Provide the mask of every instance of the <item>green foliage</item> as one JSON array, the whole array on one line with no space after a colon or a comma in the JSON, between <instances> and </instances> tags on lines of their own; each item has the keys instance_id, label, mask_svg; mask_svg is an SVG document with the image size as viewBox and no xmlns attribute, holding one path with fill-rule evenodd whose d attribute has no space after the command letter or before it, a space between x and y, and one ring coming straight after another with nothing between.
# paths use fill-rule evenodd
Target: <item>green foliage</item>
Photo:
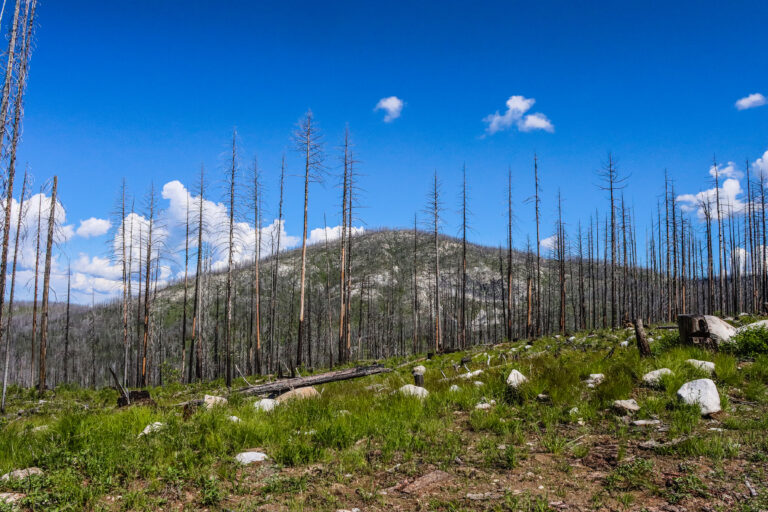
<instances>
[{"instance_id":1,"label":"green foliage","mask_svg":"<svg viewBox=\"0 0 768 512\"><path fill-rule=\"evenodd\" d=\"M763 326L759 326L744 330L734 335L731 339L731 343L723 345L723 349L743 357L755 357L759 355L768 354L768 328Z\"/></svg>"},{"instance_id":2,"label":"green foliage","mask_svg":"<svg viewBox=\"0 0 768 512\"><path fill-rule=\"evenodd\" d=\"M618 466L606 477L605 484L607 490L612 491L626 491L648 489L654 488L652 479L654 466L653 461L640 458L633 461Z\"/></svg>"}]
</instances>

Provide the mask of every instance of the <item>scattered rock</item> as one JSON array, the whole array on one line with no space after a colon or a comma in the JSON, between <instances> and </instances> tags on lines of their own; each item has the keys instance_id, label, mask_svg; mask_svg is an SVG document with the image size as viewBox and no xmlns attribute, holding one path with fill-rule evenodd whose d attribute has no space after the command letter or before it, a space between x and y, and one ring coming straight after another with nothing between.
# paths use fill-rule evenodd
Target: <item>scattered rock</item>
<instances>
[{"instance_id":1,"label":"scattered rock","mask_svg":"<svg viewBox=\"0 0 768 512\"><path fill-rule=\"evenodd\" d=\"M229 416L228 418L231 422L236 423L242 422L241 421L241 419L239 417L235 416Z\"/></svg>"},{"instance_id":2,"label":"scattered rock","mask_svg":"<svg viewBox=\"0 0 768 512\"><path fill-rule=\"evenodd\" d=\"M354 508L350 509L339 509L335 512L360 512L360 509L358 508Z\"/></svg>"},{"instance_id":3,"label":"scattered rock","mask_svg":"<svg viewBox=\"0 0 768 512\"><path fill-rule=\"evenodd\" d=\"M753 329L762 327L763 328L768 328L768 320L761 320L756 322L745 325L736 329L736 333L741 333L745 331Z\"/></svg>"},{"instance_id":4,"label":"scattered rock","mask_svg":"<svg viewBox=\"0 0 768 512\"><path fill-rule=\"evenodd\" d=\"M625 400L615 400L613 403L613 407L618 410L628 412L636 412L640 410L640 407L634 399L629 399Z\"/></svg>"},{"instance_id":5,"label":"scattered rock","mask_svg":"<svg viewBox=\"0 0 768 512\"><path fill-rule=\"evenodd\" d=\"M165 427L165 423L161 422L153 422L145 427L145 429L140 433L138 437L146 436L147 435L161 430Z\"/></svg>"},{"instance_id":6,"label":"scattered rock","mask_svg":"<svg viewBox=\"0 0 768 512\"><path fill-rule=\"evenodd\" d=\"M0 492L0 504L6 504L11 505L17 503L23 499L26 495L22 493L10 492Z\"/></svg>"},{"instance_id":7,"label":"scattered rock","mask_svg":"<svg viewBox=\"0 0 768 512\"><path fill-rule=\"evenodd\" d=\"M708 415L721 411L720 397L715 384L711 379L699 379L683 384L677 392L677 396L686 404L697 405L700 407L702 415Z\"/></svg>"},{"instance_id":8,"label":"scattered rock","mask_svg":"<svg viewBox=\"0 0 768 512\"><path fill-rule=\"evenodd\" d=\"M653 420L636 420L631 422L632 427L633 426L642 427L649 426L653 426L661 424L661 421L656 419L651 419Z\"/></svg>"},{"instance_id":9,"label":"scattered rock","mask_svg":"<svg viewBox=\"0 0 768 512\"><path fill-rule=\"evenodd\" d=\"M266 398L258 401L254 403L255 409L260 411L269 412L273 410L277 406L277 401L273 399Z\"/></svg>"},{"instance_id":10,"label":"scattered rock","mask_svg":"<svg viewBox=\"0 0 768 512\"><path fill-rule=\"evenodd\" d=\"M457 392L460 391L460 387L458 385L454 384L450 386L449 391L453 392Z\"/></svg>"},{"instance_id":11,"label":"scattered rock","mask_svg":"<svg viewBox=\"0 0 768 512\"><path fill-rule=\"evenodd\" d=\"M257 462L262 462L268 459L268 457L265 453L257 451L247 451L239 453L235 457L236 461L242 465L246 465Z\"/></svg>"},{"instance_id":12,"label":"scattered rock","mask_svg":"<svg viewBox=\"0 0 768 512\"><path fill-rule=\"evenodd\" d=\"M492 407L493 406L489 403L478 403L475 407L475 409L480 410L490 410Z\"/></svg>"},{"instance_id":13,"label":"scattered rock","mask_svg":"<svg viewBox=\"0 0 768 512\"><path fill-rule=\"evenodd\" d=\"M624 348L628 347L629 345L629 341L625 341L627 340L620 342L619 345Z\"/></svg>"},{"instance_id":14,"label":"scattered rock","mask_svg":"<svg viewBox=\"0 0 768 512\"><path fill-rule=\"evenodd\" d=\"M468 380L478 376L482 374L483 370L479 369L474 371L466 373L460 375L460 378Z\"/></svg>"},{"instance_id":15,"label":"scattered rock","mask_svg":"<svg viewBox=\"0 0 768 512\"><path fill-rule=\"evenodd\" d=\"M219 405L223 405L227 404L227 399L223 397L217 396L208 395L204 395L203 401L206 408L212 408Z\"/></svg>"},{"instance_id":16,"label":"scattered rock","mask_svg":"<svg viewBox=\"0 0 768 512\"><path fill-rule=\"evenodd\" d=\"M578 407L574 407L569 410L569 415L575 415L579 413L579 411Z\"/></svg>"},{"instance_id":17,"label":"scattered rock","mask_svg":"<svg viewBox=\"0 0 768 512\"><path fill-rule=\"evenodd\" d=\"M291 390L280 395L276 399L277 403L281 403L293 399L298 399L315 398L320 396L320 394L315 388L310 386L311 387L304 387Z\"/></svg>"},{"instance_id":18,"label":"scattered rock","mask_svg":"<svg viewBox=\"0 0 768 512\"><path fill-rule=\"evenodd\" d=\"M704 371L711 374L715 371L715 362L704 361L693 359L689 359L685 362L695 367L700 370Z\"/></svg>"},{"instance_id":19,"label":"scattered rock","mask_svg":"<svg viewBox=\"0 0 768 512\"><path fill-rule=\"evenodd\" d=\"M568 338L569 343L570 342L574 342L576 339L576 337L574 336L572 336Z\"/></svg>"},{"instance_id":20,"label":"scattered rock","mask_svg":"<svg viewBox=\"0 0 768 512\"><path fill-rule=\"evenodd\" d=\"M452 478L450 474L439 470L436 470L420 477L415 480L401 489L405 494L419 494L433 486L447 481Z\"/></svg>"},{"instance_id":21,"label":"scattered rock","mask_svg":"<svg viewBox=\"0 0 768 512\"><path fill-rule=\"evenodd\" d=\"M412 370L412 375L424 375L426 372L426 368L422 365L417 365L419 366L415 366Z\"/></svg>"},{"instance_id":22,"label":"scattered rock","mask_svg":"<svg viewBox=\"0 0 768 512\"><path fill-rule=\"evenodd\" d=\"M473 383L475 387L480 387L484 386L484 382L480 381L474 381L474 383Z\"/></svg>"},{"instance_id":23,"label":"scattered rock","mask_svg":"<svg viewBox=\"0 0 768 512\"><path fill-rule=\"evenodd\" d=\"M532 348L532 345L525 345L524 348L526 350L528 350Z\"/></svg>"},{"instance_id":24,"label":"scattered rock","mask_svg":"<svg viewBox=\"0 0 768 512\"><path fill-rule=\"evenodd\" d=\"M481 501L486 500L497 499L502 496L498 493L487 492L483 493L468 493L466 496L467 499L474 501Z\"/></svg>"},{"instance_id":25,"label":"scattered rock","mask_svg":"<svg viewBox=\"0 0 768 512\"><path fill-rule=\"evenodd\" d=\"M584 381L588 388L592 388L596 387L603 382L605 378L604 374L599 373L597 374L590 374L588 378Z\"/></svg>"},{"instance_id":26,"label":"scattered rock","mask_svg":"<svg viewBox=\"0 0 768 512\"><path fill-rule=\"evenodd\" d=\"M399 392L403 394L409 396L413 396L422 399L426 398L429 394L428 390L422 387L416 386L411 384L407 384L399 388Z\"/></svg>"},{"instance_id":27,"label":"scattered rock","mask_svg":"<svg viewBox=\"0 0 768 512\"><path fill-rule=\"evenodd\" d=\"M673 373L670 369L666 368L662 368L646 373L642 378L643 382L647 385L653 387L659 386L664 375L672 375Z\"/></svg>"},{"instance_id":28,"label":"scattered rock","mask_svg":"<svg viewBox=\"0 0 768 512\"><path fill-rule=\"evenodd\" d=\"M507 385L512 388L516 389L523 384L528 381L527 377L526 377L521 373L517 370L512 370L507 379L506 380Z\"/></svg>"},{"instance_id":29,"label":"scattered rock","mask_svg":"<svg viewBox=\"0 0 768 512\"><path fill-rule=\"evenodd\" d=\"M0 481L5 481L19 479L23 479L28 478L32 476L41 476L45 473L39 468L35 467L28 467L30 468L21 469L12 471L0 477Z\"/></svg>"},{"instance_id":30,"label":"scattered rock","mask_svg":"<svg viewBox=\"0 0 768 512\"><path fill-rule=\"evenodd\" d=\"M545 402L549 400L549 395L542 393L537 395L537 399L540 401Z\"/></svg>"}]
</instances>

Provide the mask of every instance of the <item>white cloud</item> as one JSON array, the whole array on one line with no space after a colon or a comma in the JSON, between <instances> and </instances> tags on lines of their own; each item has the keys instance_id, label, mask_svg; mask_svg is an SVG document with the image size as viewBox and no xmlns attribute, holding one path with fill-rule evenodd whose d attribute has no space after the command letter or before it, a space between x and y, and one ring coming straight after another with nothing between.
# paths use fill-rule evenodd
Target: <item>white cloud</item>
<instances>
[{"instance_id":1,"label":"white cloud","mask_svg":"<svg viewBox=\"0 0 768 512\"><path fill-rule=\"evenodd\" d=\"M540 240L540 244L541 248L552 250L556 245L557 239L557 235L553 235L551 236Z\"/></svg>"},{"instance_id":2,"label":"white cloud","mask_svg":"<svg viewBox=\"0 0 768 512\"><path fill-rule=\"evenodd\" d=\"M307 244L325 243L326 239L326 232L328 242L334 241L341 237L341 226L336 226L332 227L311 229L310 235L307 240ZM353 235L356 235L364 233L364 227L354 227L353 225L352 230Z\"/></svg>"},{"instance_id":3,"label":"white cloud","mask_svg":"<svg viewBox=\"0 0 768 512\"><path fill-rule=\"evenodd\" d=\"M111 227L111 223L109 220L93 217L80 222L80 226L76 229L76 234L84 238L97 237L106 234Z\"/></svg>"},{"instance_id":4,"label":"white cloud","mask_svg":"<svg viewBox=\"0 0 768 512\"><path fill-rule=\"evenodd\" d=\"M761 106L768 104L768 99L764 95L760 93L754 93L735 101L735 107L739 110L744 110Z\"/></svg>"},{"instance_id":5,"label":"white cloud","mask_svg":"<svg viewBox=\"0 0 768 512\"><path fill-rule=\"evenodd\" d=\"M709 205L711 213L711 217L714 221L718 218L718 214L716 204L718 190L714 187L695 194L684 194L676 197L684 212L696 210L700 219L705 219L705 214L703 205ZM722 182L722 186L719 189L720 217L727 217L732 213L738 213L743 211L745 205L739 196L743 195L743 190L739 181L735 178L728 178Z\"/></svg>"},{"instance_id":6,"label":"white cloud","mask_svg":"<svg viewBox=\"0 0 768 512\"><path fill-rule=\"evenodd\" d=\"M75 261L72 262L72 269L73 271L109 279L116 280L122 279L122 266L118 264L114 264L107 258L102 258L97 256L91 257L85 253L80 253Z\"/></svg>"},{"instance_id":7,"label":"white cloud","mask_svg":"<svg viewBox=\"0 0 768 512\"><path fill-rule=\"evenodd\" d=\"M391 96L380 99L374 109L374 111L384 110L386 113L383 121L388 123L400 117L404 104L403 100L395 96Z\"/></svg>"},{"instance_id":8,"label":"white cloud","mask_svg":"<svg viewBox=\"0 0 768 512\"><path fill-rule=\"evenodd\" d=\"M754 163L754 167L757 169L758 173L768 173L768 151L765 151L763 155L757 159Z\"/></svg>"},{"instance_id":9,"label":"white cloud","mask_svg":"<svg viewBox=\"0 0 768 512\"><path fill-rule=\"evenodd\" d=\"M491 135L509 128L515 126L521 131L526 132L537 130L543 130L549 132L554 132L554 127L550 120L543 114L539 113L525 114L532 108L535 103L535 99L531 98L526 98L520 95L513 95L506 102L507 109L502 115L498 111L483 118L483 122L487 124L486 132Z\"/></svg>"},{"instance_id":10,"label":"white cloud","mask_svg":"<svg viewBox=\"0 0 768 512\"><path fill-rule=\"evenodd\" d=\"M719 179L728 178L742 179L743 173L735 167L735 162L729 162L724 166L718 166L716 171L714 165L710 167L709 172L710 176L714 178L717 175Z\"/></svg>"}]
</instances>

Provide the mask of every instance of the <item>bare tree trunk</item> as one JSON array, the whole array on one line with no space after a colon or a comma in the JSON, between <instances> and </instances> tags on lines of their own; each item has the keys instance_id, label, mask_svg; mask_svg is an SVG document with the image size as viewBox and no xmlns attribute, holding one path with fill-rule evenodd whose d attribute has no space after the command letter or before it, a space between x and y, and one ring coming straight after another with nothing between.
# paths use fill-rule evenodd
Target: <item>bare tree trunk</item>
<instances>
[{"instance_id":1,"label":"bare tree trunk","mask_svg":"<svg viewBox=\"0 0 768 512\"><path fill-rule=\"evenodd\" d=\"M46 390L46 356L48 333L48 314L50 283L51 263L53 244L53 238L55 222L55 212L57 197L57 176L53 176L53 180L50 212L49 214L43 286L41 321L41 330L40 349L39 374L38 391L41 396Z\"/></svg>"},{"instance_id":2,"label":"bare tree trunk","mask_svg":"<svg viewBox=\"0 0 768 512\"><path fill-rule=\"evenodd\" d=\"M28 176L25 170L22 186L21 194L19 204L19 211L18 215L14 246L14 251L12 267L10 293L8 309L8 319L5 343L5 355L3 375L2 401L0 403L0 413L4 414L8 379L10 356L11 345L10 341L12 328L15 285L20 235L24 219L24 206Z\"/></svg>"},{"instance_id":3,"label":"bare tree trunk","mask_svg":"<svg viewBox=\"0 0 768 512\"><path fill-rule=\"evenodd\" d=\"M232 156L229 177L228 176L230 203L229 207L228 240L228 251L225 312L226 321L225 328L225 374L226 386L230 389L232 382L232 363L231 359L232 329L233 314L232 310L233 302L233 267L234 245L234 224L236 164L236 133L233 132L232 149Z\"/></svg>"},{"instance_id":4,"label":"bare tree trunk","mask_svg":"<svg viewBox=\"0 0 768 512\"><path fill-rule=\"evenodd\" d=\"M202 342L201 335L202 331L200 317L202 313L202 303L201 282L203 270L203 240L204 218L204 169L201 165L198 213L197 244L197 254L195 284L193 320L192 323L192 339L190 349L190 363L188 369L188 382L193 382L192 371L193 366L191 358L195 357L195 378L200 381L203 376L203 369L202 365L203 361Z\"/></svg>"},{"instance_id":5,"label":"bare tree trunk","mask_svg":"<svg viewBox=\"0 0 768 512\"><path fill-rule=\"evenodd\" d=\"M154 185L151 185L149 200L149 212L148 235L146 249L144 295L144 316L142 354L141 377L141 387L146 387L148 384L148 348L150 324L150 304L151 300L150 296L151 268L153 240L152 242L153 230L155 200Z\"/></svg>"}]
</instances>

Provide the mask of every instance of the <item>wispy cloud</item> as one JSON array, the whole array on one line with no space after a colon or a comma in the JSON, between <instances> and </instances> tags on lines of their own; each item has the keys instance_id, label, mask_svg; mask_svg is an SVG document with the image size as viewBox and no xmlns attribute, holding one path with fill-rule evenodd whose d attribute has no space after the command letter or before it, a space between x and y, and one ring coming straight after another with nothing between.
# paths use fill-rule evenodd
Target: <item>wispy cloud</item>
<instances>
[{"instance_id":1,"label":"wispy cloud","mask_svg":"<svg viewBox=\"0 0 768 512\"><path fill-rule=\"evenodd\" d=\"M523 132L527 132L537 130L543 130L549 132L554 132L554 126L547 116L541 113L525 114L532 108L535 103L535 99L531 98L526 98L520 95L513 95L506 102L507 110L502 114L498 111L483 118L483 122L487 124L486 131L489 135L502 131L514 126L519 130Z\"/></svg>"},{"instance_id":2,"label":"wispy cloud","mask_svg":"<svg viewBox=\"0 0 768 512\"><path fill-rule=\"evenodd\" d=\"M400 117L404 104L403 100L395 96L391 96L380 99L374 109L374 111L384 110L385 112L384 122L389 123Z\"/></svg>"},{"instance_id":3,"label":"wispy cloud","mask_svg":"<svg viewBox=\"0 0 768 512\"><path fill-rule=\"evenodd\" d=\"M735 107L739 110L744 110L748 109L762 106L767 104L768 100L763 94L759 93L754 93L735 101Z\"/></svg>"}]
</instances>

